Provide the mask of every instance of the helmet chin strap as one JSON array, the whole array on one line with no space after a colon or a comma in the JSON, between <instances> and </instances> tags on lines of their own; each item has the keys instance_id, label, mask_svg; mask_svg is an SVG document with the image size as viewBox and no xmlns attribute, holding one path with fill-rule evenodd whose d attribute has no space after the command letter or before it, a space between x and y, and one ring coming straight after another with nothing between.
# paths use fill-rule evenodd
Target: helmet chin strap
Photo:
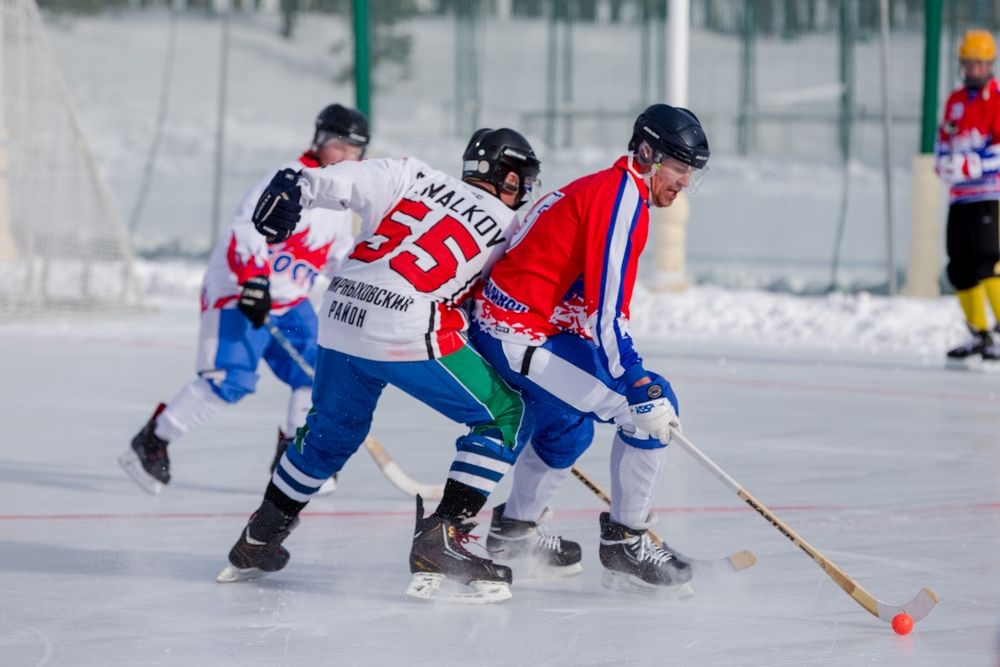
<instances>
[{"instance_id":1,"label":"helmet chin strap","mask_svg":"<svg viewBox=\"0 0 1000 667\"><path fill-rule=\"evenodd\" d=\"M634 159L634 153L630 153L628 157L628 167L642 178L647 186L647 188L651 188L651 180L654 173L653 169L651 167L645 174L637 168L637 163Z\"/></svg>"}]
</instances>

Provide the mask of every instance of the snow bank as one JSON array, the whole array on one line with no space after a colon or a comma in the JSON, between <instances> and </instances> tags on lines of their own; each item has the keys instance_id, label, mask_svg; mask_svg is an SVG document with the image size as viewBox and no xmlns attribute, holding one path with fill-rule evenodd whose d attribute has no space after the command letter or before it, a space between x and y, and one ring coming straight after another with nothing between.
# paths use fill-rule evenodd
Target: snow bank
<instances>
[{"instance_id":1,"label":"snow bank","mask_svg":"<svg viewBox=\"0 0 1000 667\"><path fill-rule=\"evenodd\" d=\"M147 260L139 258L135 263L135 274L144 295L156 299L186 301L199 300L200 290L206 267L204 262L182 259L158 260Z\"/></svg>"},{"instance_id":2,"label":"snow bank","mask_svg":"<svg viewBox=\"0 0 1000 667\"><path fill-rule=\"evenodd\" d=\"M895 351L937 355L956 345L967 335L962 314L955 298L924 299L874 296L866 292L850 295L837 292L821 298L752 290L730 290L708 286L692 287L682 294L654 293L639 286L632 303L632 331L636 335L677 340L699 340L710 339L779 347L792 346L830 350Z\"/></svg>"},{"instance_id":3,"label":"snow bank","mask_svg":"<svg viewBox=\"0 0 1000 667\"><path fill-rule=\"evenodd\" d=\"M874 296L865 292L852 295L836 293L821 298L755 290L733 290L707 286L695 286L680 294L651 292L639 284L632 303L632 331L637 336L670 340L713 340L774 347L791 346L828 350L897 351L919 354L939 355L960 342L966 334L960 309L954 297L927 299ZM136 264L136 274L145 295L155 301L197 301L205 266L202 262L182 260L139 260Z\"/></svg>"}]
</instances>

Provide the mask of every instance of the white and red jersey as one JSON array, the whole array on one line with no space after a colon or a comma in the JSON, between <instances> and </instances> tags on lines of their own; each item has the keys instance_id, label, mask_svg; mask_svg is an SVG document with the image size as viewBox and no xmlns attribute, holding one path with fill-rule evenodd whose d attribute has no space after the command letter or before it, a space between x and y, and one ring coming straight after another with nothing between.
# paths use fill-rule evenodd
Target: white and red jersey
<instances>
[{"instance_id":1,"label":"white and red jersey","mask_svg":"<svg viewBox=\"0 0 1000 667\"><path fill-rule=\"evenodd\" d=\"M307 167L317 167L318 163L309 152L298 159L285 164L265 176L246 194L212 252L202 288L201 304L203 312L212 308L236 308L241 295L243 283L255 276L266 276L270 279L271 311L278 316L307 298L317 276L322 273L332 276L353 244L352 212L321 209L304 211L293 235L281 243L268 244L264 236L255 229L251 217L258 199L277 171L288 168L297 170Z\"/></svg>"},{"instance_id":2,"label":"white and red jersey","mask_svg":"<svg viewBox=\"0 0 1000 667\"><path fill-rule=\"evenodd\" d=\"M319 345L348 354L377 361L412 361L433 359L455 352L465 344L461 333L468 328L468 318L458 305L473 292L505 249L518 221L515 213L495 196L413 158L343 162L320 169L305 169L300 176L301 204L308 209L319 207L356 211L363 220L357 244L334 277L319 311Z\"/></svg>"},{"instance_id":3,"label":"white and red jersey","mask_svg":"<svg viewBox=\"0 0 1000 667\"><path fill-rule=\"evenodd\" d=\"M638 260L648 237L649 216L647 206L648 188L640 175L629 167L628 157L621 157L612 168L582 178L540 199L528 214L502 259L494 266L489 279L475 295L475 315L478 324L495 338L531 345L541 345L548 337L568 331L594 340L607 373L616 379L641 360L634 350L629 332L629 306L636 277Z\"/></svg>"}]
</instances>

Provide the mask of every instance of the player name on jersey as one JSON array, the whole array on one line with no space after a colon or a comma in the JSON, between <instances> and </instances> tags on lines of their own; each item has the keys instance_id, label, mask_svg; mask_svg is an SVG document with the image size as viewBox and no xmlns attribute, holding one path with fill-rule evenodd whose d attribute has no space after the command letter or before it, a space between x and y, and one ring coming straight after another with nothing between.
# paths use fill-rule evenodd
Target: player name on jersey
<instances>
[{"instance_id":1,"label":"player name on jersey","mask_svg":"<svg viewBox=\"0 0 1000 667\"><path fill-rule=\"evenodd\" d=\"M371 360L414 361L445 356L463 345L460 333L468 328L468 319L458 305L478 287L482 277L504 252L517 219L514 212L493 195L416 160L375 159L356 163L342 163L323 169L304 169L300 182L303 205L353 209L361 215L364 222L355 247L327 290L320 311L319 345Z\"/></svg>"}]
</instances>

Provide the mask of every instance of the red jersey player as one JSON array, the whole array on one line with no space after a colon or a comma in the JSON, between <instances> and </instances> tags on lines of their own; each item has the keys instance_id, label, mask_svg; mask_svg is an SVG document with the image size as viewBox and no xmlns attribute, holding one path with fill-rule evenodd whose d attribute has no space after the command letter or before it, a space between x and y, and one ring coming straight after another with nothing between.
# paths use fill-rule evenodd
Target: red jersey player
<instances>
[{"instance_id":1,"label":"red jersey player","mask_svg":"<svg viewBox=\"0 0 1000 667\"><path fill-rule=\"evenodd\" d=\"M472 342L507 382L519 388L535 411L536 429L515 470L513 489L507 502L495 509L487 548L502 549L506 557L531 556L563 571L579 571L580 546L538 531L549 502L593 437L593 421L610 422L618 426L611 452L612 501L609 515L602 513L600 559L612 579L636 577L644 585L687 588L691 566L651 542L647 534L654 517L649 513L663 469L671 428L679 428L677 402L668 381L645 369L629 335L629 309L639 257L646 242L649 222L648 205L669 206L682 190L695 191L706 171L710 151L702 127L692 112L660 104L647 108L636 120L628 154L609 169L579 179L537 201L484 286L476 293Z\"/></svg>"},{"instance_id":2,"label":"red jersey player","mask_svg":"<svg viewBox=\"0 0 1000 667\"><path fill-rule=\"evenodd\" d=\"M950 185L950 205L947 224L948 277L955 288L972 336L968 342L948 352L948 363L964 366L971 360L1000 361L1000 329L989 330L985 305L987 295L996 317L1000 321L1000 236L998 224L998 201L1000 197L1000 90L992 72L997 49L990 32L970 29L958 49L965 85L949 97L938 136L936 167L943 181Z\"/></svg>"}]
</instances>

